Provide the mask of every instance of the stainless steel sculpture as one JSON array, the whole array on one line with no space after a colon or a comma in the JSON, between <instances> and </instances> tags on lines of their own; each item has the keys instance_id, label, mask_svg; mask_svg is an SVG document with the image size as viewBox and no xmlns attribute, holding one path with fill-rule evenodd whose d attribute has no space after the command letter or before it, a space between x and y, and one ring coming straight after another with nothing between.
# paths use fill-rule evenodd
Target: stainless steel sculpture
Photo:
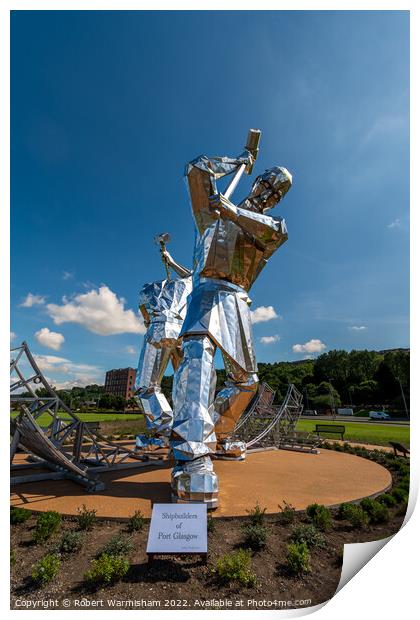
<instances>
[{"instance_id":1,"label":"stainless steel sculpture","mask_svg":"<svg viewBox=\"0 0 420 620\"><path fill-rule=\"evenodd\" d=\"M212 506L217 505L218 481L209 456L216 451L227 456L243 456L246 448L245 443L231 442L231 436L238 420L258 388L257 366L254 352L248 291L273 253L288 239L284 220L266 215L286 194L292 183L292 178L287 169L279 167L269 169L255 179L249 196L236 207L229 199L243 172L251 173L258 151L260 130L251 130L244 153L237 158L200 156L186 166L186 175L197 233L194 257L193 290L188 303L187 314L181 331L183 358L175 374L173 391L174 415L171 443L176 464L171 478L174 501L206 501ZM217 346L221 350L228 377L225 387L215 399L215 380L214 359ZM233 180L223 194L218 192L216 181L233 173Z\"/></svg>"},{"instance_id":2,"label":"stainless steel sculpture","mask_svg":"<svg viewBox=\"0 0 420 620\"><path fill-rule=\"evenodd\" d=\"M161 389L161 383L165 370L171 360L174 371L178 368L182 356L180 336L181 329L186 312L187 298L192 288L191 272L177 263L165 247L170 235L165 233L157 237L166 271L166 279L146 284L141 290L139 305L147 330L140 355L135 385L136 389L135 397L144 413L149 434L136 436L136 445L138 449L151 449L167 445L173 419L172 409ZM180 277L172 280L170 268Z\"/></svg>"}]
</instances>

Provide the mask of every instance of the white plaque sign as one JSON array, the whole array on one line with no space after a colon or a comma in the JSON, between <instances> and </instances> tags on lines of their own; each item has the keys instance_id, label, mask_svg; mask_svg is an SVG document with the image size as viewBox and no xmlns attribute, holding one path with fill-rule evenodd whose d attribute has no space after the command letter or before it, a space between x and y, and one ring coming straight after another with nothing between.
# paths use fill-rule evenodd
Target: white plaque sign
<instances>
[{"instance_id":1,"label":"white plaque sign","mask_svg":"<svg viewBox=\"0 0 420 620\"><path fill-rule=\"evenodd\" d=\"M207 507L205 503L183 504L154 504L152 514L148 539L147 554L186 553L207 553Z\"/></svg>"}]
</instances>

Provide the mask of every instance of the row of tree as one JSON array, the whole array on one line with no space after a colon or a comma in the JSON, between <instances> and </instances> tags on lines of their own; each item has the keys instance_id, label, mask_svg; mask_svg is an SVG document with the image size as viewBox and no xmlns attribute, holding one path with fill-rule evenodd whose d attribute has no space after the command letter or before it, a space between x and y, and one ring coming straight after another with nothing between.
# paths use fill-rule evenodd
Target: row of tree
<instances>
[{"instance_id":1,"label":"row of tree","mask_svg":"<svg viewBox=\"0 0 420 620\"><path fill-rule=\"evenodd\" d=\"M333 350L320 356L316 359L298 363L283 362L259 365L259 376L261 381L265 381L277 390L277 399L279 403L291 382L304 394L306 408L330 408L332 403L336 406L344 405L352 407L364 407L381 406L396 410L405 410L404 398L409 409L410 385L410 350L391 350L380 353L373 351L355 351Z\"/></svg>"}]
</instances>

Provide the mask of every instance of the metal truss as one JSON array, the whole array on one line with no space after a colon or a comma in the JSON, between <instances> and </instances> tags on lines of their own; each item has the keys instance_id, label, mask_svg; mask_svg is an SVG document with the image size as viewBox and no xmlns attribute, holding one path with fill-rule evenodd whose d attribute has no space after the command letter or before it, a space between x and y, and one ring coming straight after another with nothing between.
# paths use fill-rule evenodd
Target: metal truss
<instances>
[{"instance_id":1,"label":"metal truss","mask_svg":"<svg viewBox=\"0 0 420 620\"><path fill-rule=\"evenodd\" d=\"M264 383L260 387L257 395L248 410L239 421L234 432L235 439L244 441L248 450L275 447L284 449L315 452L322 440L311 433L302 433L295 430L303 409L302 396L293 384L289 385L284 401L280 406L273 405L275 392L268 384Z\"/></svg>"},{"instance_id":2,"label":"metal truss","mask_svg":"<svg viewBox=\"0 0 420 620\"><path fill-rule=\"evenodd\" d=\"M10 386L11 405L19 405L19 413L11 419L11 450L10 457L12 469L17 471L38 466L46 467L54 472L53 476L44 473L11 477L13 484L50 478L68 477L84 485L91 491L103 490L104 484L97 478L97 473L119 468L140 467L145 457L130 449L108 440L84 422L64 403L53 389L38 366L26 342L11 350L12 358L10 364L11 381ZM23 464L12 464L18 447L30 455L30 461ZM46 396L39 396L35 390L41 387L45 388ZM41 416L45 419L47 413L47 422L40 426L39 421Z\"/></svg>"}]
</instances>

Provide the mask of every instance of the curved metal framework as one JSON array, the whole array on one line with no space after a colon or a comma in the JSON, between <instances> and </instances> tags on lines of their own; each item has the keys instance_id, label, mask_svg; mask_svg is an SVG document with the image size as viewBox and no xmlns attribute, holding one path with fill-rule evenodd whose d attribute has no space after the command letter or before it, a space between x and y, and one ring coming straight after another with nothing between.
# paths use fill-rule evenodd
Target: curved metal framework
<instances>
[{"instance_id":1,"label":"curved metal framework","mask_svg":"<svg viewBox=\"0 0 420 620\"><path fill-rule=\"evenodd\" d=\"M302 396L293 384L289 385L284 401L280 406L273 405L275 394L274 390L267 384L263 383L249 409L239 421L234 432L234 438L246 442L247 450L274 447L285 449L316 452L316 448L321 443L318 437L309 433L300 433L295 429L303 409Z\"/></svg>"},{"instance_id":2,"label":"curved metal framework","mask_svg":"<svg viewBox=\"0 0 420 620\"><path fill-rule=\"evenodd\" d=\"M104 488L104 484L97 478L96 472L125 467L139 467L144 457L126 447L108 440L80 419L60 398L43 375L26 342L11 350L12 358L10 364L11 382L10 386L11 404L19 404L19 412L16 417L11 419L11 463L19 447L32 456L30 464L12 465L13 469L23 469L29 466L33 469L35 463L53 470L58 474L53 477L69 477L84 485L90 490L96 491ZM46 473L38 476L12 476L12 483L48 478ZM42 414L49 414L49 421L41 427L38 422ZM35 390L40 387L45 388L46 396L39 396Z\"/></svg>"}]
</instances>

